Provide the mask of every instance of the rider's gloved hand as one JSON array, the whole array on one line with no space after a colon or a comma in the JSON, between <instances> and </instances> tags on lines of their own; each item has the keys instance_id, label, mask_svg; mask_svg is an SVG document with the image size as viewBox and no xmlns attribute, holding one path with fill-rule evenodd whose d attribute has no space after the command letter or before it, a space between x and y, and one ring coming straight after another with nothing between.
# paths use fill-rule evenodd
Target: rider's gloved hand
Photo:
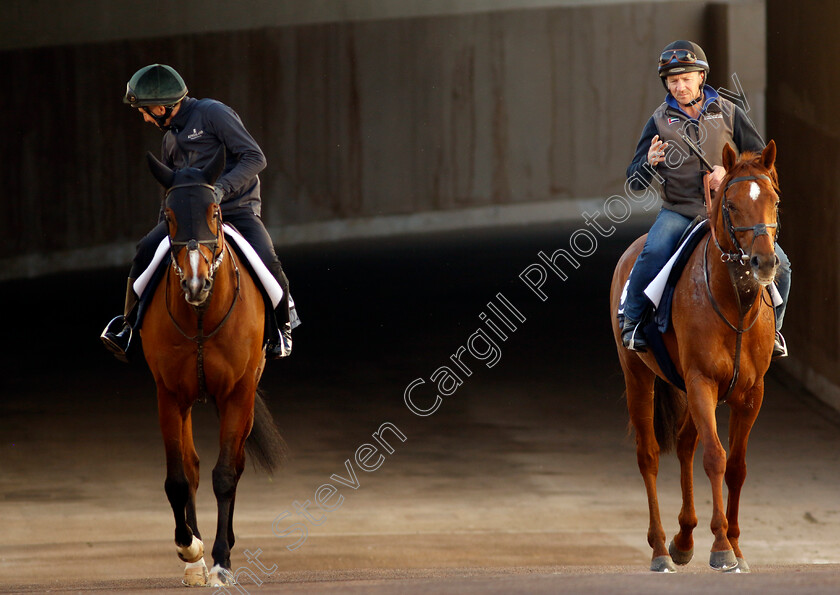
<instances>
[{"instance_id":1,"label":"rider's gloved hand","mask_svg":"<svg viewBox=\"0 0 840 595\"><path fill-rule=\"evenodd\" d=\"M214 190L215 201L218 205L223 201L226 195L225 189L221 185L218 184L214 185Z\"/></svg>"}]
</instances>

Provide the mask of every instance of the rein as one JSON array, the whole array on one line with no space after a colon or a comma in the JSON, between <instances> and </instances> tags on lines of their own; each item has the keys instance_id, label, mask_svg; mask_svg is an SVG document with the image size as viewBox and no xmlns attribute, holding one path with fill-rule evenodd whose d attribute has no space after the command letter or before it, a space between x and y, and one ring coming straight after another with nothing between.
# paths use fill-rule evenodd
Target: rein
<instances>
[{"instance_id":1,"label":"rein","mask_svg":"<svg viewBox=\"0 0 840 595\"><path fill-rule=\"evenodd\" d=\"M204 334L203 317L207 309L206 305L212 300L215 284L211 287L207 300L202 306L194 307L197 317L197 333L193 336L188 335L178 323L172 313L170 307L169 291L171 267L167 271L167 276L165 294L165 300L167 313L174 326L184 338L195 343L197 347L197 358L196 362L199 387L199 399L205 403L207 399L207 392L204 365L204 346L205 342L215 336L227 323L236 305L240 294L240 271L235 258L231 255L235 285L233 298L227 312L215 329L208 334ZM225 244L222 252L229 251L229 247Z\"/></svg>"},{"instance_id":2,"label":"rein","mask_svg":"<svg viewBox=\"0 0 840 595\"><path fill-rule=\"evenodd\" d=\"M760 317L760 311L745 329L744 320L752 307L754 300L744 309L732 266L743 266L751 258L740 245L734 232L753 231L753 246L757 237L768 234L768 228L777 228L778 223L770 224L760 223L753 226L733 227L728 209L725 205L727 192L732 185L745 181L770 180L767 175L744 176L731 179L727 184L721 202L721 212L730 238L738 252L728 252L723 249L716 236L714 221L711 215L711 204L709 176L704 175L704 189L707 214L710 224L710 235L721 255L721 262L727 265L727 269L734 292L739 313L739 318L737 327L730 322L722 312L711 291L708 263L709 236L704 245L703 264L704 278L707 296L715 312L726 324L731 329L736 332L736 342L732 377L725 395L721 400L725 402L731 395L739 377L742 342L743 334L751 330Z\"/></svg>"},{"instance_id":3,"label":"rein","mask_svg":"<svg viewBox=\"0 0 840 595\"><path fill-rule=\"evenodd\" d=\"M203 315L206 310L206 305L198 306L193 306L198 316L198 334L191 336L187 334L174 318L169 305L169 282L171 269L167 270L166 299L167 312L171 321L177 330L187 339L200 345L205 341L216 335L227 322L238 300L240 287L240 273L239 268L235 260L231 257L233 265L235 284L234 296L230 306L227 312L222 320L214 330L208 334L203 334ZM206 304L210 302L215 288L215 282L210 290ZM222 252L226 252L231 249L225 244Z\"/></svg>"},{"instance_id":4,"label":"rein","mask_svg":"<svg viewBox=\"0 0 840 595\"><path fill-rule=\"evenodd\" d=\"M199 385L199 398L206 402L207 393L204 366L204 344L222 329L231 317L240 295L240 272L238 264L233 255L229 256L233 267L234 287L233 299L226 313L214 330L207 334L204 333L204 315L212 299L216 284L212 283L208 296L204 303L193 308L197 316L197 333L192 336L188 335L174 317L170 307L170 274L173 269L182 281L185 273L178 263L176 254L185 247L189 252L198 251L208 268L208 276L213 282L216 273L224 261L225 254L230 252L230 248L223 240L223 231L218 211L214 216L217 221L215 238L211 240L202 240L174 241L170 239L171 266L167 270L165 300L167 313L173 325L183 337L197 345L197 373ZM189 187L203 187L213 190L213 186L201 183L187 183L171 186L166 193L166 197L175 189ZM214 257L212 261L199 250L199 245L206 245L210 247ZM222 247L218 254L215 253L220 243Z\"/></svg>"}]
</instances>

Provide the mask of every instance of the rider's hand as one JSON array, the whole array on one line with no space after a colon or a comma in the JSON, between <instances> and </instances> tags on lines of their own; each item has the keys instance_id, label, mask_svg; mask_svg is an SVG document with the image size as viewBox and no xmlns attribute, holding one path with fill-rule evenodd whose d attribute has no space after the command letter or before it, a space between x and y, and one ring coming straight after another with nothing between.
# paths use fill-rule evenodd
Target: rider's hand
<instances>
[{"instance_id":1,"label":"rider's hand","mask_svg":"<svg viewBox=\"0 0 840 595\"><path fill-rule=\"evenodd\" d=\"M652 140L647 156L647 161L649 165L653 166L657 165L665 160L665 149L670 145L665 141L661 141L658 135L655 135Z\"/></svg>"},{"instance_id":2,"label":"rider's hand","mask_svg":"<svg viewBox=\"0 0 840 595\"><path fill-rule=\"evenodd\" d=\"M220 204L224 200L226 193L222 186L217 184L214 187L215 203Z\"/></svg>"},{"instance_id":3,"label":"rider's hand","mask_svg":"<svg viewBox=\"0 0 840 595\"><path fill-rule=\"evenodd\" d=\"M722 181L726 174L726 170L720 165L714 165L712 171L709 175L709 186L711 191L716 191L719 187Z\"/></svg>"}]
</instances>

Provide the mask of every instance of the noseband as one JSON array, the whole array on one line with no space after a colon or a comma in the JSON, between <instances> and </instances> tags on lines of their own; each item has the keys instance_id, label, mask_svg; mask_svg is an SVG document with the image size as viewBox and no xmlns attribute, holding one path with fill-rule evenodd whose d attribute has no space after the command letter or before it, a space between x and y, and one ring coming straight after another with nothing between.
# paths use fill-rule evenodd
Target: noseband
<instances>
[{"instance_id":1,"label":"noseband","mask_svg":"<svg viewBox=\"0 0 840 595\"><path fill-rule=\"evenodd\" d=\"M766 175L761 174L754 176L744 176L731 179L726 186L721 202L722 216L730 238L737 252L726 252L719 243L717 237L713 234L716 246L720 250L722 262L736 262L743 264L749 261L754 243L761 236L769 236L768 229L774 229L778 228L778 223L759 223L753 226L733 226L728 206L727 193L730 187L738 183L749 181L765 180L772 184L772 180ZM737 239L735 232L753 231L753 241L749 255L744 251ZM777 239L773 237L774 245Z\"/></svg>"}]
</instances>

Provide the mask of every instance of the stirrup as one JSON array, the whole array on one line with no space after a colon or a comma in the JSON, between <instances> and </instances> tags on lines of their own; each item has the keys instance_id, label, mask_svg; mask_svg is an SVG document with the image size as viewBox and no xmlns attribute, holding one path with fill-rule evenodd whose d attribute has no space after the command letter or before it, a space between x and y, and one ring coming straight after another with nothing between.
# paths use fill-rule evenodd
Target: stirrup
<instances>
[{"instance_id":1,"label":"stirrup","mask_svg":"<svg viewBox=\"0 0 840 595\"><path fill-rule=\"evenodd\" d=\"M643 338L643 334L640 329L641 322L634 321L626 317L621 334L622 342L625 348L631 351L638 352L647 352L647 344Z\"/></svg>"},{"instance_id":2,"label":"stirrup","mask_svg":"<svg viewBox=\"0 0 840 595\"><path fill-rule=\"evenodd\" d=\"M772 357L773 360L780 359L788 356L788 350L785 339L779 331L775 331L775 336Z\"/></svg>"},{"instance_id":3,"label":"stirrup","mask_svg":"<svg viewBox=\"0 0 840 595\"><path fill-rule=\"evenodd\" d=\"M130 345L133 334L133 330L122 314L113 318L106 326L100 335L100 338L107 349L112 352L115 358L125 363L129 363L127 352ZM127 333L127 340L125 340L123 346L123 338ZM120 325L119 329L113 328Z\"/></svg>"},{"instance_id":4,"label":"stirrup","mask_svg":"<svg viewBox=\"0 0 840 595\"><path fill-rule=\"evenodd\" d=\"M279 340L276 344L273 340L266 347L266 357L270 359L279 359L287 357L292 353L292 346L291 327L287 322L279 331Z\"/></svg>"}]
</instances>

